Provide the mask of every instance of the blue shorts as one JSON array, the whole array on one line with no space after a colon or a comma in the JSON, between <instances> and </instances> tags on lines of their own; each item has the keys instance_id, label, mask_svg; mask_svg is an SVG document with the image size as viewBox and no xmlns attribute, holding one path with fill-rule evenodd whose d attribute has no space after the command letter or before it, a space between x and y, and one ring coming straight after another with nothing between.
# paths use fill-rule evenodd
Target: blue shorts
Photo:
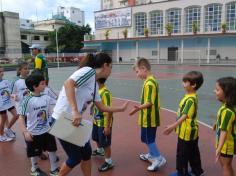
<instances>
[{"instance_id":1,"label":"blue shorts","mask_svg":"<svg viewBox=\"0 0 236 176\"><path fill-rule=\"evenodd\" d=\"M104 136L104 127L98 127L97 125L93 125L92 135L92 139L98 143L99 147L101 147L105 148L111 146L111 132L110 134L106 136L105 134ZM112 128L109 130L112 131Z\"/></svg>"},{"instance_id":2,"label":"blue shorts","mask_svg":"<svg viewBox=\"0 0 236 176\"><path fill-rule=\"evenodd\" d=\"M60 139L59 140L62 146L68 157L67 162L66 160L66 165L71 168L73 168L78 164L82 161L80 160L86 161L91 159L92 149L90 143L91 142L87 142L84 147L80 147L65 141L64 141Z\"/></svg>"},{"instance_id":3,"label":"blue shorts","mask_svg":"<svg viewBox=\"0 0 236 176\"><path fill-rule=\"evenodd\" d=\"M149 127L147 128L141 127L141 141L146 144L150 144L155 142L156 136L157 127Z\"/></svg>"}]
</instances>

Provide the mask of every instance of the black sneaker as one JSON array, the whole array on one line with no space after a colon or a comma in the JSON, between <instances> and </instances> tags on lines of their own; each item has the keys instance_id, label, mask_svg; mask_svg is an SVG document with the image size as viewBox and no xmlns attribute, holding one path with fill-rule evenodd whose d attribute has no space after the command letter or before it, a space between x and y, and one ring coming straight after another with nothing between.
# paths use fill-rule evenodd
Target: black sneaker
<instances>
[{"instance_id":1,"label":"black sneaker","mask_svg":"<svg viewBox=\"0 0 236 176\"><path fill-rule=\"evenodd\" d=\"M92 153L92 156L104 156L104 150L103 152L99 152L96 150L95 149Z\"/></svg>"},{"instance_id":2,"label":"black sneaker","mask_svg":"<svg viewBox=\"0 0 236 176\"><path fill-rule=\"evenodd\" d=\"M39 168L37 168L37 169L33 171L31 169L31 176L46 176L48 175Z\"/></svg>"},{"instance_id":3,"label":"black sneaker","mask_svg":"<svg viewBox=\"0 0 236 176\"><path fill-rule=\"evenodd\" d=\"M98 168L99 171L102 172L106 171L113 168L114 166L114 164L112 163L110 164L106 162L104 162L101 167Z\"/></svg>"}]
</instances>

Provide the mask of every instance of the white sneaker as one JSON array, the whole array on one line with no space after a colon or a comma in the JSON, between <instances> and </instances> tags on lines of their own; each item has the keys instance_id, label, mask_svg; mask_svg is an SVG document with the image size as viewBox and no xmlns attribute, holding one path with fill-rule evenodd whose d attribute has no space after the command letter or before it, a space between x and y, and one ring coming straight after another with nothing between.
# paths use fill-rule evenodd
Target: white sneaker
<instances>
[{"instance_id":1,"label":"white sneaker","mask_svg":"<svg viewBox=\"0 0 236 176\"><path fill-rule=\"evenodd\" d=\"M159 167L158 165L159 168L165 165L167 161L166 160L163 156L161 156L157 158L159 161Z\"/></svg>"},{"instance_id":2,"label":"white sneaker","mask_svg":"<svg viewBox=\"0 0 236 176\"><path fill-rule=\"evenodd\" d=\"M148 154L141 154L140 153L139 158L144 161L147 161L152 162L150 161L152 157L150 154L150 153L146 153Z\"/></svg>"},{"instance_id":3,"label":"white sneaker","mask_svg":"<svg viewBox=\"0 0 236 176\"><path fill-rule=\"evenodd\" d=\"M159 161L156 157L154 160L153 158L152 164L149 166L147 168L148 171L157 171L159 167Z\"/></svg>"},{"instance_id":4,"label":"white sneaker","mask_svg":"<svg viewBox=\"0 0 236 176\"><path fill-rule=\"evenodd\" d=\"M11 138L15 138L16 136L14 131L13 133L13 130L6 128L5 127L4 131L7 137Z\"/></svg>"},{"instance_id":5,"label":"white sneaker","mask_svg":"<svg viewBox=\"0 0 236 176\"><path fill-rule=\"evenodd\" d=\"M0 142L8 142L13 140L13 139L8 137L4 134L5 135L0 136Z\"/></svg>"}]
</instances>

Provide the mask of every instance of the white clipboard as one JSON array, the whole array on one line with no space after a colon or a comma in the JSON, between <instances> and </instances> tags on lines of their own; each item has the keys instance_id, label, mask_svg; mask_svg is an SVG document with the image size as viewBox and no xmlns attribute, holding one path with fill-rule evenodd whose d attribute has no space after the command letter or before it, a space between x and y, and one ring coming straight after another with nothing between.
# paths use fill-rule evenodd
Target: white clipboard
<instances>
[{"instance_id":1,"label":"white clipboard","mask_svg":"<svg viewBox=\"0 0 236 176\"><path fill-rule=\"evenodd\" d=\"M58 138L73 144L79 146L83 147L89 141L91 137L92 129L93 126L91 122L87 120L82 119L82 120L79 126L77 127L73 126L72 124L71 115L65 112L61 112L58 119L55 122L49 132L49 133Z\"/></svg>"}]
</instances>

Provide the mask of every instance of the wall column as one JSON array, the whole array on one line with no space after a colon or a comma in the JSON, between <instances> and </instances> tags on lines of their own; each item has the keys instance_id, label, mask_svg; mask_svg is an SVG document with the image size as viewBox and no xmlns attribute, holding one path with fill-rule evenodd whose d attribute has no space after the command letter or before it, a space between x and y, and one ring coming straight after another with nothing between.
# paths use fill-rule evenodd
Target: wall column
<instances>
[{"instance_id":1,"label":"wall column","mask_svg":"<svg viewBox=\"0 0 236 176\"><path fill-rule=\"evenodd\" d=\"M212 39L208 38L208 42L207 55L207 63L210 63L210 52L211 44L211 40Z\"/></svg>"},{"instance_id":2,"label":"wall column","mask_svg":"<svg viewBox=\"0 0 236 176\"><path fill-rule=\"evenodd\" d=\"M183 63L184 59L184 42L182 38L181 43L181 65Z\"/></svg>"},{"instance_id":3,"label":"wall column","mask_svg":"<svg viewBox=\"0 0 236 176\"><path fill-rule=\"evenodd\" d=\"M120 53L119 49L120 51L119 46L119 42L117 42L117 56L116 54L117 57L116 59L118 64L119 61Z\"/></svg>"},{"instance_id":4,"label":"wall column","mask_svg":"<svg viewBox=\"0 0 236 176\"><path fill-rule=\"evenodd\" d=\"M140 57L139 56L139 44L137 40L136 42L136 58Z\"/></svg>"},{"instance_id":5,"label":"wall column","mask_svg":"<svg viewBox=\"0 0 236 176\"><path fill-rule=\"evenodd\" d=\"M158 38L157 43L157 62L159 65L160 61L160 40Z\"/></svg>"}]
</instances>

